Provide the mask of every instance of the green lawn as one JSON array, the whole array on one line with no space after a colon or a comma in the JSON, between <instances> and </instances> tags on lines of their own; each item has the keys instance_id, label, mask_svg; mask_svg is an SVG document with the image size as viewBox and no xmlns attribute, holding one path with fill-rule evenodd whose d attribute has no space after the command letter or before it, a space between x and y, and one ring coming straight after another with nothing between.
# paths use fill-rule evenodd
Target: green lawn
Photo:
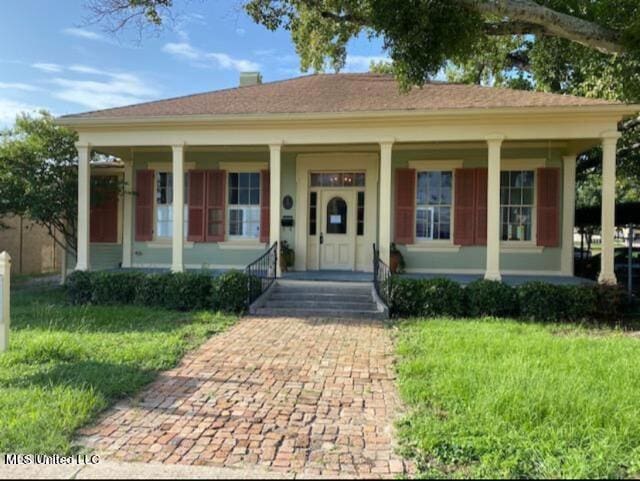
<instances>
[{"instance_id":1,"label":"green lawn","mask_svg":"<svg viewBox=\"0 0 640 481\"><path fill-rule=\"evenodd\" d=\"M131 306L70 306L65 304L64 296L60 288L17 289L12 296L12 329L9 352L0 355L0 452L69 454L74 450L71 444L74 431L118 399L133 394L155 377L158 372L175 366L186 351L195 347L208 337L230 325L236 318L205 312L185 313Z\"/></svg>"},{"instance_id":2,"label":"green lawn","mask_svg":"<svg viewBox=\"0 0 640 481\"><path fill-rule=\"evenodd\" d=\"M584 329L489 320L421 320L400 325L398 344L399 362L398 366L400 390L409 410L399 429L401 443L406 454L415 456L422 477L541 478L640 477L640 337L611 331L589 331Z\"/></svg>"}]
</instances>

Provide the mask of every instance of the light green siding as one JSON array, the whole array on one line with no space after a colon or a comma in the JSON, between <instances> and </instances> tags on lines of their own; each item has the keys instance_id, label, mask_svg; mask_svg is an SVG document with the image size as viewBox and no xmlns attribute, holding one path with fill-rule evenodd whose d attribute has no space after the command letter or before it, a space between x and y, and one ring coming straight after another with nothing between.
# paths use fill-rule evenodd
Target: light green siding
<instances>
[{"instance_id":1,"label":"light green siding","mask_svg":"<svg viewBox=\"0 0 640 481\"><path fill-rule=\"evenodd\" d=\"M90 266L91 270L102 270L115 269L121 267L122 257L122 244L110 244L102 243L98 244L92 243L90 246ZM76 261L75 256L67 255L67 269L74 269L76 265Z\"/></svg>"},{"instance_id":2,"label":"light green siding","mask_svg":"<svg viewBox=\"0 0 640 481\"><path fill-rule=\"evenodd\" d=\"M426 271L430 270L445 271L475 270L480 272L485 269L485 248L481 246L463 247L456 252L410 252L403 246L398 246L403 253L409 270ZM243 267L259 256L266 246L262 245L254 249L224 249L214 243L186 243L184 251L184 262L187 267ZM487 167L487 150L479 147L471 149L417 149L396 148L393 152L393 176L396 169L406 167L411 160L461 160L464 168ZM558 247L529 252L503 252L500 259L502 271L558 272L561 265L561 249ZM184 158L187 164L194 163L197 169L218 169L221 162L269 162L269 152L266 147L244 151L187 151ZM132 246L132 265L169 267L171 263L171 244L158 246L158 242L134 242ZM296 206L300 200L296 198L296 161L298 153L293 149L282 152L281 198L289 194L294 200L294 207L288 211L282 208L281 215L295 217ZM503 149L502 159L545 159L548 166L562 167L561 151L545 148ZM104 269L118 267L122 259L122 245L91 245L91 264L93 269ZM169 170L172 159L171 150L137 151L134 157L134 171L149 168L150 164L166 163ZM281 228L281 239L287 241L291 247L298 251L295 244L295 228ZM135 235L135 207L130 231ZM395 183L392 178L392 198L395 198ZM306 231L307 226L298 226ZM70 266L76 262L70 259ZM394 212L392 208L392 226Z\"/></svg>"},{"instance_id":3,"label":"light green siding","mask_svg":"<svg viewBox=\"0 0 640 481\"><path fill-rule=\"evenodd\" d=\"M478 246L461 247L458 252L410 252L403 246L398 246L406 261L407 269L412 270L441 270L445 269L460 270L474 270L483 271L486 266L486 247ZM394 175L395 169L408 167L409 161L426 160L462 160L464 168L487 167L487 149L457 149L431 150L394 150L392 159ZM561 267L561 247L556 248L546 248L541 252L502 252L500 258L500 269L508 271L539 271L558 272ZM502 159L546 159L546 166L562 167L561 154L558 150L540 149L502 149ZM395 199L395 182L392 182L392 194ZM392 209L392 226L394 214Z\"/></svg>"}]
</instances>

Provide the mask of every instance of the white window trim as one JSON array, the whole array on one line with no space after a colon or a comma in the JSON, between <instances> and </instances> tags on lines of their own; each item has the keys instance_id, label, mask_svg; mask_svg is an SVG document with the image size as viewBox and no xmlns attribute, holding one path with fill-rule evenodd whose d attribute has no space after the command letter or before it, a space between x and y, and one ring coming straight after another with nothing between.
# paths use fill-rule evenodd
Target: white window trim
<instances>
[{"instance_id":1,"label":"white window trim","mask_svg":"<svg viewBox=\"0 0 640 481\"><path fill-rule=\"evenodd\" d=\"M162 172L173 173L173 166L172 162L147 162L147 169L154 171L153 188L153 232L152 241L147 242L144 244L148 247L156 248L154 247L163 248L167 242L171 246L172 237L158 236L157 233L157 210L158 206L157 201L157 173ZM185 175L191 170L195 170L196 165L195 162L185 162L184 167ZM188 243L186 240L186 233L188 230L188 223L185 232L185 238L183 242L186 249L189 248ZM188 196L185 195L185 206L188 206Z\"/></svg>"},{"instance_id":2,"label":"white window trim","mask_svg":"<svg viewBox=\"0 0 640 481\"><path fill-rule=\"evenodd\" d=\"M219 248L225 250L252 250L262 248L269 243L263 243L258 240L254 239L233 239L218 243Z\"/></svg>"},{"instance_id":3,"label":"white window trim","mask_svg":"<svg viewBox=\"0 0 640 481\"><path fill-rule=\"evenodd\" d=\"M539 167L533 167L529 164L523 167L522 164L509 164L508 168L501 167L501 173L507 171L532 171L534 176L533 191L533 202L531 205L532 212L531 227L531 240L519 241L507 240L509 241L500 240L500 249L511 253L515 253L519 252L523 253L542 252L543 248L537 245L537 201L537 186L538 178L536 170ZM503 204L501 202L500 207L500 238L502 238L502 208ZM510 165L520 165L520 167L511 168Z\"/></svg>"},{"instance_id":4,"label":"white window trim","mask_svg":"<svg viewBox=\"0 0 640 481\"><path fill-rule=\"evenodd\" d=\"M145 242L145 246L149 248L172 248L172 238L166 237L162 237L152 241ZM194 248L194 242L185 240L183 243L183 248Z\"/></svg>"},{"instance_id":5,"label":"white window trim","mask_svg":"<svg viewBox=\"0 0 640 481\"><path fill-rule=\"evenodd\" d=\"M262 176L262 169L254 170L247 167L259 165L259 163L248 163L225 163L226 167L240 165L242 170L229 170L225 169L226 183L225 216L225 241L228 246L235 246L242 245L246 243L259 244L260 234L257 238L242 236L233 236L229 234L230 224L230 210L233 208L256 208L260 211L263 192L262 191L262 185L263 181ZM229 176L234 173L257 173L259 176L259 183L260 201L257 205L247 204L230 204L229 199L230 185ZM257 221L261 224L261 218ZM258 213L261 217L262 212Z\"/></svg>"},{"instance_id":6,"label":"white window trim","mask_svg":"<svg viewBox=\"0 0 640 481\"><path fill-rule=\"evenodd\" d=\"M157 179L156 177L158 173L169 173L173 174L172 170L154 170L154 183L153 198L154 202L153 217L153 238L152 243L159 243L161 244L165 242L171 243L173 237L165 236L158 236L157 231L157 211L158 207L157 196ZM185 211L183 215L185 219L184 234L184 238L183 242L186 242L188 229L188 195L185 195L183 208ZM185 182L188 182L186 175L185 177ZM184 192L188 194L186 190Z\"/></svg>"},{"instance_id":7,"label":"white window trim","mask_svg":"<svg viewBox=\"0 0 640 481\"><path fill-rule=\"evenodd\" d=\"M455 200L455 169L462 168L463 164L462 160L432 160L428 161L409 161L409 167L415 170L415 175L416 196L417 198L417 177L420 172L434 172L451 171L452 179L450 213L450 239L427 239L415 237L415 231L417 223L417 215L418 207L416 198L414 198L414 220L413 224L414 234L414 244L406 246L407 250L418 252L455 252L459 251L460 246L454 244L454 222Z\"/></svg>"}]
</instances>

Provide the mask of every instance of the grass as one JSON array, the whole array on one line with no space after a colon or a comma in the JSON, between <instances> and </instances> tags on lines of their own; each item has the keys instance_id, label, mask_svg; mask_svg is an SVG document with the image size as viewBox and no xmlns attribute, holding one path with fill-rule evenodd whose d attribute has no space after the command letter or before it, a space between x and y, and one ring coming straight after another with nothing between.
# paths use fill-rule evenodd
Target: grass
<instances>
[{"instance_id":1,"label":"grass","mask_svg":"<svg viewBox=\"0 0 640 481\"><path fill-rule=\"evenodd\" d=\"M551 326L491 320L454 320L440 319L410 321L400 326L397 348L399 356L398 372L400 392L410 410L398 428L404 453L415 458L421 477L454 478L603 478L638 477L640 473L640 338L614 331L590 331L579 327Z\"/></svg>"},{"instance_id":2,"label":"grass","mask_svg":"<svg viewBox=\"0 0 640 481\"><path fill-rule=\"evenodd\" d=\"M12 294L12 320L9 352L0 355L0 452L20 453L71 454L74 450L71 440L76 429L89 422L101 411L119 399L134 394L153 379L158 372L175 366L185 352L197 346L210 336L222 330L233 322L235 318L207 312L185 313L131 306L67 306L61 287L53 287L16 289Z\"/></svg>"}]
</instances>

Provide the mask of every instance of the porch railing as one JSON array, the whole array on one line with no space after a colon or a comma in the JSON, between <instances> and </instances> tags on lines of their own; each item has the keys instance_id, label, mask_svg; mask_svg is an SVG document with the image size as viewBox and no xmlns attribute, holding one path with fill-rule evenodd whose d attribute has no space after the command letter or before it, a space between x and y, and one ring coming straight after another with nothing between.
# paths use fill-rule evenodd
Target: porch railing
<instances>
[{"instance_id":1,"label":"porch railing","mask_svg":"<svg viewBox=\"0 0 640 481\"><path fill-rule=\"evenodd\" d=\"M381 260L379 250L374 242L373 247L373 282L375 290L378 296L384 303L386 307L390 309L391 296L393 279L393 274L387 264Z\"/></svg>"},{"instance_id":2,"label":"porch railing","mask_svg":"<svg viewBox=\"0 0 640 481\"><path fill-rule=\"evenodd\" d=\"M254 261L247 266L244 271L248 278L247 295L247 307L249 306L272 285L276 278L277 273L278 251L278 243L274 242L272 246L264 253Z\"/></svg>"}]
</instances>

